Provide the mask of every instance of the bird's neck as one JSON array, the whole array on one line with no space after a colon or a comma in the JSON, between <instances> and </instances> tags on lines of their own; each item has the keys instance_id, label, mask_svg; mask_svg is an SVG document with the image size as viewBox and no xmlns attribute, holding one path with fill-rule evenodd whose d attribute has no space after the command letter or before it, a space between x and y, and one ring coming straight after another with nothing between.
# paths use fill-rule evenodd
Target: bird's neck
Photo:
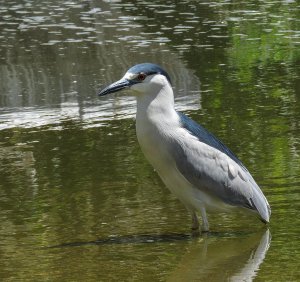
<instances>
[{"instance_id":1,"label":"bird's neck","mask_svg":"<svg viewBox=\"0 0 300 282\"><path fill-rule=\"evenodd\" d=\"M156 122L163 121L167 122L173 118L177 114L174 107L174 98L173 91L170 85L168 84L163 86L158 86L151 89L151 93L146 92L142 94L137 96L137 122L145 120L152 122Z\"/></svg>"},{"instance_id":2,"label":"bird's neck","mask_svg":"<svg viewBox=\"0 0 300 282\"><path fill-rule=\"evenodd\" d=\"M158 172L164 171L164 167L169 166L171 162L167 145L169 143L173 133L172 132L176 129L179 124L179 117L174 107L173 89L168 85L159 88L155 94L152 87L151 93L144 93L137 97L136 133L139 143L144 154L151 164L156 168Z\"/></svg>"}]
</instances>

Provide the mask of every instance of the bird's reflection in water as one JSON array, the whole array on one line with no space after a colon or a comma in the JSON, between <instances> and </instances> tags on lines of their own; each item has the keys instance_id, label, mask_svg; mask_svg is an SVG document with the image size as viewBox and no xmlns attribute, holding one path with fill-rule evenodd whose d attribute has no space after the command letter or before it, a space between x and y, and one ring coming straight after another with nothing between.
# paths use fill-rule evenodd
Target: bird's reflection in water
<instances>
[{"instance_id":1,"label":"bird's reflection in water","mask_svg":"<svg viewBox=\"0 0 300 282\"><path fill-rule=\"evenodd\" d=\"M161 244L166 243L184 241L188 242L186 251L179 263L170 274L167 281L252 281L257 274L259 268L265 257L270 245L271 239L271 235L269 229L263 232L251 233L217 233L213 232L201 234L198 236L187 234L141 234L121 236L112 236L92 241L73 242L52 246L47 248L78 247L90 245L104 245L127 244L150 244L157 243Z\"/></svg>"},{"instance_id":2,"label":"bird's reflection in water","mask_svg":"<svg viewBox=\"0 0 300 282\"><path fill-rule=\"evenodd\" d=\"M199 237L198 242L192 243L176 268L171 274L167 281L252 281L257 274L259 268L265 257L270 245L271 239L271 235L269 229L264 232L239 236L224 236L226 237L215 236Z\"/></svg>"}]
</instances>

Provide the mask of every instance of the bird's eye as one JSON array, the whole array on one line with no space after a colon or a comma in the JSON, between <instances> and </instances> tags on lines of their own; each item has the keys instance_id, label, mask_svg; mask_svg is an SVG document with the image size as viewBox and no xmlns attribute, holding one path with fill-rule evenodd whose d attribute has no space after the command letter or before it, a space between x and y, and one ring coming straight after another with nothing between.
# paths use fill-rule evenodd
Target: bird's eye
<instances>
[{"instance_id":1,"label":"bird's eye","mask_svg":"<svg viewBox=\"0 0 300 282\"><path fill-rule=\"evenodd\" d=\"M137 77L138 82L139 81L143 81L146 77L146 74L142 73L139 73Z\"/></svg>"}]
</instances>

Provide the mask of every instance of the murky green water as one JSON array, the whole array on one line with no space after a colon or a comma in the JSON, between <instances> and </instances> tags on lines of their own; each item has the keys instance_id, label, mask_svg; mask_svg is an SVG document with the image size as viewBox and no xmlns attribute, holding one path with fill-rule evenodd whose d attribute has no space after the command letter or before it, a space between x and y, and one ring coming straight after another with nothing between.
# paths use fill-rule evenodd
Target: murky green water
<instances>
[{"instance_id":1,"label":"murky green water","mask_svg":"<svg viewBox=\"0 0 300 282\"><path fill-rule=\"evenodd\" d=\"M300 36L299 3L295 1L145 1L0 1L0 265L0 281L270 281L300 281L299 263L300 141ZM212 232L208 235L195 238L191 236L189 216L182 205L167 190L143 156L136 141L134 124L135 100L125 94L98 99L95 94L98 88L119 78L131 65L147 61L158 63L169 72L174 82L177 107L220 137L244 162L264 191L272 207L271 223L268 231L259 221L241 214L213 214L209 216Z\"/></svg>"}]
</instances>

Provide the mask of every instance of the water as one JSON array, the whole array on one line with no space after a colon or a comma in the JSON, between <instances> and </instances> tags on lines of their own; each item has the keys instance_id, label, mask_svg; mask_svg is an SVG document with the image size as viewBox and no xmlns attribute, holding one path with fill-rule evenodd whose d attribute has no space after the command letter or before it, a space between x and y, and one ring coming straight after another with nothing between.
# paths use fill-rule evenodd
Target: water
<instances>
[{"instance_id":1,"label":"water","mask_svg":"<svg viewBox=\"0 0 300 282\"><path fill-rule=\"evenodd\" d=\"M295 1L241 2L167 1L32 1L0 1L0 228L0 279L4 281L34 281L38 280L67 281L293 281L299 280L299 249L300 123L299 69L300 53L299 4ZM167 190L143 156L136 140L134 123L135 99L127 93L100 98L95 95L98 88L121 77L130 66L145 61L160 63L168 71L174 83L177 107L216 134L242 159L264 191L272 207L271 223L268 230L258 221L243 214L209 214L212 232L205 236L193 237L190 231L190 218L184 208Z\"/></svg>"}]
</instances>

